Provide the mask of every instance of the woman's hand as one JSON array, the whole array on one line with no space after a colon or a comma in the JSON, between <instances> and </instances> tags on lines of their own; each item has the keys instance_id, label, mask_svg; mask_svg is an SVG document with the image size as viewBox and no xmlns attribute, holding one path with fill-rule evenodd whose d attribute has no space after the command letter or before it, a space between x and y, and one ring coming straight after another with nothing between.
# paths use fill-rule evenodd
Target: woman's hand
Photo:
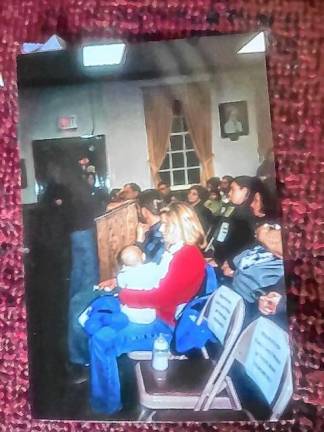
<instances>
[{"instance_id":1,"label":"woman's hand","mask_svg":"<svg viewBox=\"0 0 324 432\"><path fill-rule=\"evenodd\" d=\"M109 292L116 288L117 286L117 280L116 278L113 278L105 280L101 282L100 282L98 286L99 290L103 290Z\"/></svg>"},{"instance_id":2,"label":"woman's hand","mask_svg":"<svg viewBox=\"0 0 324 432\"><path fill-rule=\"evenodd\" d=\"M276 314L278 305L282 297L282 295L274 291L273 291L259 298L258 307L260 312L265 315L272 315Z\"/></svg>"},{"instance_id":3,"label":"woman's hand","mask_svg":"<svg viewBox=\"0 0 324 432\"><path fill-rule=\"evenodd\" d=\"M218 265L214 259L215 258L205 258L205 262L209 265L213 267L218 267Z\"/></svg>"},{"instance_id":4,"label":"woman's hand","mask_svg":"<svg viewBox=\"0 0 324 432\"><path fill-rule=\"evenodd\" d=\"M224 276L231 277L233 277L234 273L234 270L229 266L228 261L225 261L222 266L221 268L223 272Z\"/></svg>"},{"instance_id":5,"label":"woman's hand","mask_svg":"<svg viewBox=\"0 0 324 432\"><path fill-rule=\"evenodd\" d=\"M142 223L138 223L137 228L137 241L141 243L144 242L145 238L145 235L148 230L149 230L149 226Z\"/></svg>"}]
</instances>

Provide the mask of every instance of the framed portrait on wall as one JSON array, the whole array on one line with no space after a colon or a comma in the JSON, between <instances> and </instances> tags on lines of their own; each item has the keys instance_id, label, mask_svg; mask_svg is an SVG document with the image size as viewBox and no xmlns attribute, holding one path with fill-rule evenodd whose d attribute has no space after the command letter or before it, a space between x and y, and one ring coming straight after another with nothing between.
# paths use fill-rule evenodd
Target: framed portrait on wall
<instances>
[{"instance_id":1,"label":"framed portrait on wall","mask_svg":"<svg viewBox=\"0 0 324 432\"><path fill-rule=\"evenodd\" d=\"M221 134L222 138L229 138L233 141L238 140L240 136L245 135L249 135L249 126L247 105L247 101L234 101L236 102L231 102L219 104L219 110L220 122Z\"/></svg>"}]
</instances>

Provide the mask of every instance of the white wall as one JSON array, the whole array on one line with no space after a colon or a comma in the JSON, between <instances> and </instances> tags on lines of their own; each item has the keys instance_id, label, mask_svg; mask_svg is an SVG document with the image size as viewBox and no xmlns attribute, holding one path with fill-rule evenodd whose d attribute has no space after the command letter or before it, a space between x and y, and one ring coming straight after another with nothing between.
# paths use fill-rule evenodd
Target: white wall
<instances>
[{"instance_id":1,"label":"white wall","mask_svg":"<svg viewBox=\"0 0 324 432\"><path fill-rule=\"evenodd\" d=\"M260 145L259 152L263 160L268 150L273 148L273 138L272 134L270 110L269 101L269 96L267 82L267 75L266 64L264 60L260 67L256 68L251 72L250 79L253 83L255 91L255 102L256 112L257 128L259 147Z\"/></svg>"},{"instance_id":2,"label":"white wall","mask_svg":"<svg viewBox=\"0 0 324 432\"><path fill-rule=\"evenodd\" d=\"M135 181L143 188L151 187L151 182L148 161L145 123L141 89L137 85L130 83L97 83L84 85L64 86L23 90L20 94L19 101L20 107L19 138L21 157L25 158L28 184L28 188L22 191L22 199L24 204L36 202L34 168L32 150L32 141L51 138L64 138L89 134L92 130L90 93L92 92L95 122L95 134L104 134L106 139L106 150L109 173L112 187L118 187L129 181ZM68 115L76 113L78 126L77 130L62 131L57 128L57 118L62 115Z\"/></svg>"},{"instance_id":3,"label":"white wall","mask_svg":"<svg viewBox=\"0 0 324 432\"><path fill-rule=\"evenodd\" d=\"M257 167L259 166L257 125L256 118L255 91L248 72L236 71L229 71L218 74L215 78L212 84L213 129L212 134L214 154L214 163L215 175L219 177L226 175L238 176L239 175L255 175ZM237 141L231 141L230 138L222 138L221 134L218 104L233 101L247 101L249 125L249 135L245 136L240 136Z\"/></svg>"},{"instance_id":4,"label":"white wall","mask_svg":"<svg viewBox=\"0 0 324 432\"><path fill-rule=\"evenodd\" d=\"M136 83L117 83L104 85L104 102L103 106L104 118L104 123L106 130L106 142L112 187L119 187L130 181L135 182L143 188L148 188L152 186L148 159L147 142L142 91Z\"/></svg>"},{"instance_id":5,"label":"white wall","mask_svg":"<svg viewBox=\"0 0 324 432\"><path fill-rule=\"evenodd\" d=\"M106 138L106 151L111 187L119 187L130 181L135 181L144 189L152 186L149 167L144 112L141 86L151 84L146 81L96 83L79 85L29 89L21 90L19 99L20 107L19 140L21 151L21 157L26 159L28 188L22 191L23 204L36 202L34 170L32 154L32 140L77 136L90 133L92 128L91 115L91 94L94 102L93 106L95 119L95 134L103 134ZM267 97L265 68L259 66L257 71L254 65L253 70L225 71L219 72L211 79L212 109L212 133L215 175L254 175L259 164L258 146L260 141L271 143L271 128ZM245 100L248 105L249 127L250 131L249 135L240 137L238 141L231 141L227 138L221 138L218 107L218 103ZM57 127L57 116L77 114L78 129L70 131L60 131Z\"/></svg>"}]
</instances>

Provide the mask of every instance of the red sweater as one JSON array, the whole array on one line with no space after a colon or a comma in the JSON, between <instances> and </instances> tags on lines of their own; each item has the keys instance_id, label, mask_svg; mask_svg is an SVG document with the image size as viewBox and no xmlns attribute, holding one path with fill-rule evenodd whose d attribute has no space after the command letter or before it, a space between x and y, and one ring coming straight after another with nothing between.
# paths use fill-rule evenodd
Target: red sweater
<instances>
[{"instance_id":1,"label":"red sweater","mask_svg":"<svg viewBox=\"0 0 324 432\"><path fill-rule=\"evenodd\" d=\"M176 252L170 263L168 272L165 277L161 280L158 287L149 291L143 291L128 289L122 289L119 294L120 301L128 306L138 308L152 308L156 309L157 316L167 323L173 324L176 308L179 305L189 301L196 295L200 288L203 281L205 264L203 257L199 249L194 246L186 245Z\"/></svg>"}]
</instances>

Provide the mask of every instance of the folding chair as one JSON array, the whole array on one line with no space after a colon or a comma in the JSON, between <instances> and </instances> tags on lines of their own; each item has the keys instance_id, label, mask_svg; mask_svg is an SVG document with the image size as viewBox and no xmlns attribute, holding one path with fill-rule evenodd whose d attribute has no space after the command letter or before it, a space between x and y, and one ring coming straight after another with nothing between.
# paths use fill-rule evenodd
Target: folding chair
<instances>
[{"instance_id":1,"label":"folding chair","mask_svg":"<svg viewBox=\"0 0 324 432\"><path fill-rule=\"evenodd\" d=\"M214 388L214 384L242 329L245 313L245 306L242 297L226 286L221 286L212 294L196 322L206 320L209 328L217 338L222 348L220 355L217 361L205 358L179 361L175 360L170 361L168 370L161 374L153 370L150 361L140 361L135 367L140 399L140 403L143 408L139 420L143 420L147 410L172 409L182 409L201 410ZM213 404L213 408L227 409L232 407L228 397L224 397L220 394ZM225 385L218 389L221 394L224 389ZM238 401L236 401L237 409L241 408Z\"/></svg>"},{"instance_id":2,"label":"folding chair","mask_svg":"<svg viewBox=\"0 0 324 432\"><path fill-rule=\"evenodd\" d=\"M244 372L255 385L262 394L269 408L270 413L269 420L278 420L286 408L292 396L293 391L293 387L289 341L288 333L270 320L263 317L260 317L249 325L242 333L231 353L213 388L206 403L202 409L206 411L212 408L214 404L216 395L225 387L230 401L236 401L236 404L232 404L232 409L237 409L237 403L238 401L241 410L242 408L236 387L231 378L231 370L238 364L242 366ZM255 415L245 409L249 419L253 421L257 419Z\"/></svg>"}]
</instances>

